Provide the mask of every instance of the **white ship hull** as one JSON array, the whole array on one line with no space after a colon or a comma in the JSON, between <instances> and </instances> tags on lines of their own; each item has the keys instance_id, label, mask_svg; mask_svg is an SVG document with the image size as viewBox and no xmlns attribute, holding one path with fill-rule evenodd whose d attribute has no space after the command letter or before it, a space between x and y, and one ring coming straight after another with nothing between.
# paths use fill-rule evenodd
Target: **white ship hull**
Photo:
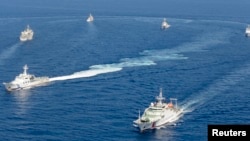
<instances>
[{"instance_id":1,"label":"white ship hull","mask_svg":"<svg viewBox=\"0 0 250 141\"><path fill-rule=\"evenodd\" d=\"M23 33L20 37L20 41L25 41L34 39L33 38L33 33Z\"/></svg>"},{"instance_id":2,"label":"white ship hull","mask_svg":"<svg viewBox=\"0 0 250 141\"><path fill-rule=\"evenodd\" d=\"M165 22L162 26L162 29L166 29L170 27L171 26L166 23Z\"/></svg>"},{"instance_id":3,"label":"white ship hull","mask_svg":"<svg viewBox=\"0 0 250 141\"><path fill-rule=\"evenodd\" d=\"M20 41L24 41L31 40L33 39L33 35L28 36L30 37L20 37Z\"/></svg>"},{"instance_id":4,"label":"white ship hull","mask_svg":"<svg viewBox=\"0 0 250 141\"><path fill-rule=\"evenodd\" d=\"M178 119L182 113L182 110L177 110L179 111L169 111L165 112L164 116L160 117L160 119L154 121L150 121L146 122L141 121L141 119L136 119L138 120L134 121L134 125L139 128L139 129L142 133L145 130L152 129L156 129L168 124L169 124L177 120L178 120Z\"/></svg>"},{"instance_id":5,"label":"white ship hull","mask_svg":"<svg viewBox=\"0 0 250 141\"><path fill-rule=\"evenodd\" d=\"M24 89L28 89L38 86L44 85L48 83L49 82L49 78L47 77L39 77L35 78L33 81L22 83L18 83L12 82L8 83L4 83L5 87L8 91L12 91Z\"/></svg>"},{"instance_id":6,"label":"white ship hull","mask_svg":"<svg viewBox=\"0 0 250 141\"><path fill-rule=\"evenodd\" d=\"M93 20L94 19L89 19L91 18L87 19L87 22L92 22Z\"/></svg>"},{"instance_id":7,"label":"white ship hull","mask_svg":"<svg viewBox=\"0 0 250 141\"><path fill-rule=\"evenodd\" d=\"M20 36L20 41L24 41L22 42L29 40L26 38L21 38Z\"/></svg>"}]
</instances>

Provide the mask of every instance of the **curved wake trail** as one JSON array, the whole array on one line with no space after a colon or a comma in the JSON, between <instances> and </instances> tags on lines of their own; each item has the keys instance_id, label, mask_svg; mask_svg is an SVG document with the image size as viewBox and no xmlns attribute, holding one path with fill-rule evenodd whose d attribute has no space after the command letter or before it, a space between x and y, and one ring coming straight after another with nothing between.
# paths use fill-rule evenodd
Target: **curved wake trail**
<instances>
[{"instance_id":1,"label":"curved wake trail","mask_svg":"<svg viewBox=\"0 0 250 141\"><path fill-rule=\"evenodd\" d=\"M104 68L100 69L91 69L87 70L74 73L70 75L61 76L57 77L50 78L50 82L51 81L66 80L80 78L88 77L97 76L95 75L101 74L113 72L119 71L123 68Z\"/></svg>"},{"instance_id":2,"label":"curved wake trail","mask_svg":"<svg viewBox=\"0 0 250 141\"><path fill-rule=\"evenodd\" d=\"M9 58L14 54L16 50L22 43L20 42L18 43L17 43L13 45L7 49L3 51L0 55L0 65L3 65L4 64L4 60L8 59Z\"/></svg>"},{"instance_id":3,"label":"curved wake trail","mask_svg":"<svg viewBox=\"0 0 250 141\"><path fill-rule=\"evenodd\" d=\"M119 63L107 64L94 65L89 67L89 70L79 71L81 72L76 72L70 75L61 76L57 77L50 78L50 81L66 80L70 79L74 79L79 78L97 76L95 75L101 74L119 71L126 67L148 66L152 65L156 65L155 61L166 60L171 60L186 59L188 58L178 54L161 54L157 53L153 55L144 56L136 58L127 58L121 59Z\"/></svg>"},{"instance_id":4,"label":"curved wake trail","mask_svg":"<svg viewBox=\"0 0 250 141\"><path fill-rule=\"evenodd\" d=\"M186 103L181 106L183 107L185 111L190 112L191 112L199 107L216 96L223 93L224 92L229 89L236 85L238 83L246 79L246 77L250 76L250 64L247 64L247 65L233 72L218 80L207 88L200 92L194 95L182 103Z\"/></svg>"},{"instance_id":5,"label":"curved wake trail","mask_svg":"<svg viewBox=\"0 0 250 141\"><path fill-rule=\"evenodd\" d=\"M223 35L228 33L224 32L214 32L216 33L211 33L205 34L191 42L187 43L185 43L172 49L147 50L145 50L141 52L139 57L131 58L125 58L121 59L118 63L104 64L94 65L89 67L89 70L86 70L74 73L70 75L61 76L50 78L50 81L66 80L86 77L90 77L95 76L99 74L114 72L122 70L123 68L130 67L149 66L158 64L155 62L159 61L174 60L178 60L189 59L180 53L192 52L203 51L212 46L213 46L224 43L228 40L226 39L225 39Z\"/></svg>"}]
</instances>

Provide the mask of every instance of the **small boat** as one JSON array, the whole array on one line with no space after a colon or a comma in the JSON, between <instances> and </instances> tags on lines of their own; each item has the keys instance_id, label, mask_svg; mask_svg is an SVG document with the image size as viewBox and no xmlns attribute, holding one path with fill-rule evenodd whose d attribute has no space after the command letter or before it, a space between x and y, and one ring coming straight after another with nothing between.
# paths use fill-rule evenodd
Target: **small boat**
<instances>
[{"instance_id":1,"label":"small boat","mask_svg":"<svg viewBox=\"0 0 250 141\"><path fill-rule=\"evenodd\" d=\"M34 39L33 38L34 32L33 31L30 27L28 24L25 30L21 32L20 39L20 41L25 41Z\"/></svg>"},{"instance_id":2,"label":"small boat","mask_svg":"<svg viewBox=\"0 0 250 141\"><path fill-rule=\"evenodd\" d=\"M89 22L95 21L94 20L94 16L93 18L92 14L90 14L86 21Z\"/></svg>"},{"instance_id":3,"label":"small boat","mask_svg":"<svg viewBox=\"0 0 250 141\"><path fill-rule=\"evenodd\" d=\"M250 25L248 25L245 31L245 35L246 37L250 37Z\"/></svg>"},{"instance_id":4,"label":"small boat","mask_svg":"<svg viewBox=\"0 0 250 141\"><path fill-rule=\"evenodd\" d=\"M166 29L170 27L171 26L167 23L166 18L164 18L161 26L162 29Z\"/></svg>"},{"instance_id":5,"label":"small boat","mask_svg":"<svg viewBox=\"0 0 250 141\"><path fill-rule=\"evenodd\" d=\"M28 68L26 64L23 68L24 70L24 72L19 74L20 75L16 76L15 80L12 81L8 83L2 83L4 84L6 89L9 91L19 90L24 89L28 89L36 86L40 86L45 84L49 82L49 77L36 77L35 75L29 74L28 75L27 70Z\"/></svg>"},{"instance_id":6,"label":"small boat","mask_svg":"<svg viewBox=\"0 0 250 141\"><path fill-rule=\"evenodd\" d=\"M156 98L156 102L149 104L151 105L147 108L145 110L142 116L140 115L140 111L138 119L133 121L135 127L140 128L138 129L142 132L145 130L150 129L154 129L159 128L163 126L171 123L177 120L183 112L183 110L177 106L177 99L175 98L170 98L170 102L168 103L164 102L165 100L165 99L162 95L162 89L160 89L159 97L158 95ZM175 103L172 102L176 101L175 102Z\"/></svg>"}]
</instances>

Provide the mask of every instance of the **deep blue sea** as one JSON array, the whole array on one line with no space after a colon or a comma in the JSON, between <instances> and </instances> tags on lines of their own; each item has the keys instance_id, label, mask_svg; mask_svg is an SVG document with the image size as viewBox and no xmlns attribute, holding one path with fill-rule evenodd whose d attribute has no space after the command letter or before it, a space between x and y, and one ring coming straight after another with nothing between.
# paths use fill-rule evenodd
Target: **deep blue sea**
<instances>
[{"instance_id":1,"label":"deep blue sea","mask_svg":"<svg viewBox=\"0 0 250 141\"><path fill-rule=\"evenodd\" d=\"M25 0L0 0L0 82L10 82L18 75L23 72L23 67L26 63L29 68L28 72L37 76L49 76L52 80L48 85L14 92L7 92L2 84L0 88L0 140L20 141L24 140L97 141L207 141L207 124L250 124L250 38L245 37L245 28L250 22L250 2L246 0L231 2L224 0L213 0L209 1L201 0L157 0L130 0L126 1L112 0L101 1L95 0L45 0L41 1ZM163 95L167 98L174 97L178 99L178 105L186 111L175 124L156 130L148 131L141 133L133 126L133 120L138 119L138 111L144 111L159 93L159 88L163 88ZM19 42L20 33L28 23L34 32L33 40L26 42ZM161 22L165 16L171 27L166 30L160 30ZM86 19L91 12L95 19L93 23L87 23Z\"/></svg>"}]
</instances>

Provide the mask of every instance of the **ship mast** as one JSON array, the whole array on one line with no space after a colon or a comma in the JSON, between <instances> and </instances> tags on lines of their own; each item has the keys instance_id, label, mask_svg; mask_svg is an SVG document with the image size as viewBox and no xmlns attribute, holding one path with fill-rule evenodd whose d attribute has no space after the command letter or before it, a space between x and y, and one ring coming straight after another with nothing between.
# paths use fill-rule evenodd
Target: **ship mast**
<instances>
[{"instance_id":1,"label":"ship mast","mask_svg":"<svg viewBox=\"0 0 250 141\"><path fill-rule=\"evenodd\" d=\"M162 88L160 88L160 91L159 96L156 97L158 103L161 104L162 104L162 101L166 99L162 96Z\"/></svg>"},{"instance_id":2,"label":"ship mast","mask_svg":"<svg viewBox=\"0 0 250 141\"><path fill-rule=\"evenodd\" d=\"M27 70L28 68L26 64L23 68L24 70L23 74L26 75L27 75Z\"/></svg>"}]
</instances>

